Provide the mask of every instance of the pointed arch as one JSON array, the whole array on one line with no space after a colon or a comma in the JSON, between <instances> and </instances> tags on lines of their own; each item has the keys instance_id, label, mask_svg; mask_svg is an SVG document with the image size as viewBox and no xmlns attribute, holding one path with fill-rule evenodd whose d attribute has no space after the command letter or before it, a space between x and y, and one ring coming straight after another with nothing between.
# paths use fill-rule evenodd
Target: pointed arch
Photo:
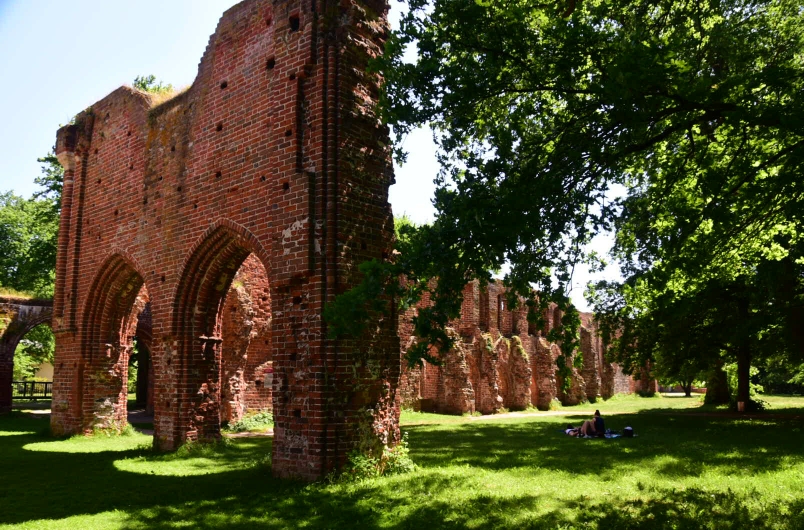
<instances>
[{"instance_id":1,"label":"pointed arch","mask_svg":"<svg viewBox=\"0 0 804 530\"><path fill-rule=\"evenodd\" d=\"M268 254L257 238L245 228L227 219L217 219L204 233L193 246L184 263L174 299L173 335L176 340L178 358L180 363L178 386L180 395L178 401L183 408L180 412L178 439L185 440L199 438L209 439L220 437L221 317L221 310L235 274L249 255L254 253L270 275Z\"/></svg>"},{"instance_id":2,"label":"pointed arch","mask_svg":"<svg viewBox=\"0 0 804 530\"><path fill-rule=\"evenodd\" d=\"M130 351L130 339L138 314L133 309L138 296L147 291L144 278L138 266L131 257L121 252L115 252L105 259L94 278L84 308L84 317L81 329L83 340L77 381L82 411L81 416L82 430L87 431L97 427L120 430L126 425L127 400L128 358Z\"/></svg>"},{"instance_id":3,"label":"pointed arch","mask_svg":"<svg viewBox=\"0 0 804 530\"><path fill-rule=\"evenodd\" d=\"M131 257L117 250L106 258L94 278L84 305L82 332L85 338L92 342L113 338L110 334L113 330L112 322L127 316L119 313L129 311L141 287L146 284L141 269Z\"/></svg>"}]
</instances>

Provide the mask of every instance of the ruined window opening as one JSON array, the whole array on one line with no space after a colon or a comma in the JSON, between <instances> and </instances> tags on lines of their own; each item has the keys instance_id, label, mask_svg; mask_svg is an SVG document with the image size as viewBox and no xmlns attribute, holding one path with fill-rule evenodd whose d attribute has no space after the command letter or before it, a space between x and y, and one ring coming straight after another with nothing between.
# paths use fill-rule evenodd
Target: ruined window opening
<instances>
[{"instance_id":1,"label":"ruined window opening","mask_svg":"<svg viewBox=\"0 0 804 530\"><path fill-rule=\"evenodd\" d=\"M228 292L224 300L224 307L228 310L223 314L221 324L223 340L221 352L223 360L222 373L224 384L221 397L224 404L222 419L230 422L238 420L245 414L260 410L272 410L271 349L271 312L267 271L259 259L253 254L249 254L242 263L235 274Z\"/></svg>"},{"instance_id":2,"label":"ruined window opening","mask_svg":"<svg viewBox=\"0 0 804 530\"><path fill-rule=\"evenodd\" d=\"M488 331L489 327L489 297L488 293L487 288L482 288L479 297L479 326L482 331Z\"/></svg>"},{"instance_id":3,"label":"ruined window opening","mask_svg":"<svg viewBox=\"0 0 804 530\"><path fill-rule=\"evenodd\" d=\"M300 15L296 14L290 16L289 21L290 31L295 32L299 30L300 26L300 21L299 16Z\"/></svg>"},{"instance_id":4,"label":"ruined window opening","mask_svg":"<svg viewBox=\"0 0 804 530\"><path fill-rule=\"evenodd\" d=\"M276 61L275 62L275 58L271 57L273 58L269 58L266 63L267 70L271 70L274 69Z\"/></svg>"},{"instance_id":5,"label":"ruined window opening","mask_svg":"<svg viewBox=\"0 0 804 530\"><path fill-rule=\"evenodd\" d=\"M528 335L536 336L538 333L538 329L536 323L531 320L530 315L530 311L528 314Z\"/></svg>"}]
</instances>

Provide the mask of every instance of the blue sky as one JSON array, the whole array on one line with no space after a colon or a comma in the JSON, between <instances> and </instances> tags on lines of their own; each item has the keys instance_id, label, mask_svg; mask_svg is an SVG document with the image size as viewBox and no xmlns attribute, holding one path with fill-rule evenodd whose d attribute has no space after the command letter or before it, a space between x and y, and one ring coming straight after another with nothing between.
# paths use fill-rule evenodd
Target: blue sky
<instances>
[{"instance_id":1,"label":"blue sky","mask_svg":"<svg viewBox=\"0 0 804 530\"><path fill-rule=\"evenodd\" d=\"M177 87L190 85L196 76L198 64L222 13L238 0L139 0L135 2L95 0L0 0L0 78L0 114L4 117L0 131L0 152L3 162L0 168L0 191L12 190L27 197L36 190L33 180L41 171L36 159L47 153L54 143L56 130L79 112L123 84L130 84L136 76L150 74ZM392 203L397 213L405 212L419 223L432 220L433 209L430 203L437 166L429 133L423 130L408 138L405 145L411 150L410 163L397 171L398 185L392 189Z\"/></svg>"},{"instance_id":2,"label":"blue sky","mask_svg":"<svg viewBox=\"0 0 804 530\"><path fill-rule=\"evenodd\" d=\"M196 76L198 64L222 13L239 0L145 0L129 1L107 0L0 0L0 115L2 119L0 130L0 192L11 190L28 197L37 189L32 180L41 173L36 159L48 153L54 144L56 130L78 113L123 84L130 84L136 76L152 74L161 80L179 87L190 85ZM434 147L429 131L421 130L410 134L403 145L409 153L408 164L395 168L397 184L391 187L390 198L395 214L406 214L418 223L431 221L434 213L431 203L434 187L432 182L438 171ZM583 271L577 271L572 294L575 302L582 310L587 306L581 297L588 275ZM391 18L394 23L398 3L393 1ZM596 245L605 250L605 242Z\"/></svg>"}]
</instances>

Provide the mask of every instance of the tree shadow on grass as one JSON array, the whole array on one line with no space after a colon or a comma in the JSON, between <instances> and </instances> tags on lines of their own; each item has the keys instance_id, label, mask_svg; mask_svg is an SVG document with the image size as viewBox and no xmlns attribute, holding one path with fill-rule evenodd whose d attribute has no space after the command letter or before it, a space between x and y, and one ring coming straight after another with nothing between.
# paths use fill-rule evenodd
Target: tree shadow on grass
<instances>
[{"instance_id":1,"label":"tree shadow on grass","mask_svg":"<svg viewBox=\"0 0 804 530\"><path fill-rule=\"evenodd\" d=\"M266 439L239 444L217 457L223 459L233 467L243 467L233 471L185 476L162 476L156 474L121 471L116 464L122 461L140 461L142 467L163 465L173 457L153 453L147 446L147 438L138 436L145 442L140 448L117 451L83 452L63 452L65 441L56 441L40 434L44 425L42 420L14 417L0 422L0 453L3 457L0 497L2 504L0 523L15 524L37 519L57 519L82 514L90 514L116 509L125 511L153 506L166 501L177 503L210 499L239 493L238 484L250 482L255 489L267 471L259 464L270 451L272 440ZM286 488L300 487L298 483L282 482L279 486ZM190 473L205 472L194 468L191 461L187 469ZM216 455L210 454L207 459L214 460Z\"/></svg>"},{"instance_id":2,"label":"tree shadow on grass","mask_svg":"<svg viewBox=\"0 0 804 530\"><path fill-rule=\"evenodd\" d=\"M247 439L220 455L243 468L204 475L180 476L149 474L148 468L181 458L154 454L145 448L91 453L26 450L26 446L58 443L34 433L41 430L42 420L15 418L0 422L0 452L3 456L0 524L62 519L70 516L120 510L124 528L348 528L459 528L472 527L563 528L804 528L804 501L765 505L758 512L751 498L731 492L646 488L635 498L608 497L605 505L580 494L567 500L543 494L474 493L466 483L467 475L441 468L465 464L494 470L519 467L540 467L580 474L596 473L615 481L627 466L643 466L660 453L686 465L711 452L718 465L747 466L747 472L777 468L780 457L799 456L800 435L768 435L766 428L747 429L739 439L724 439L705 433L711 422L704 418L685 418L676 423L660 418L627 416L637 429L640 437L628 440L577 440L559 433L563 419L425 427L409 428L412 457L422 468L416 473L353 485L308 484L272 478L269 467L260 463L271 450L271 439ZM121 471L119 464L122 458L142 462L141 472ZM762 441L762 451L754 456L751 445ZM717 422L713 426L716 434L730 427ZM613 416L606 419L613 425L626 419ZM692 473L682 466L679 475ZM461 491L456 497L443 493Z\"/></svg>"},{"instance_id":3,"label":"tree shadow on grass","mask_svg":"<svg viewBox=\"0 0 804 530\"><path fill-rule=\"evenodd\" d=\"M637 529L641 528L687 530L712 529L724 530L749 528L758 530L769 529L804 529L804 500L796 500L791 502L766 505L758 510L749 501L748 497L731 491L708 491L696 488L677 490L651 488L646 492L650 497L621 501L615 504L601 504L593 505L582 501L572 507L579 513L578 521L583 527L598 528Z\"/></svg>"},{"instance_id":4,"label":"tree shadow on grass","mask_svg":"<svg viewBox=\"0 0 804 530\"><path fill-rule=\"evenodd\" d=\"M520 528L665 529L685 530L712 529L796 529L804 527L804 501L767 505L758 510L747 496L731 492L711 492L700 489L674 490L648 487L637 499L612 498L607 504L588 500L583 496L558 503L558 508L545 511L540 506L554 498L527 494L507 496L477 494L459 502L427 497L423 491L443 491L457 486L458 477L446 477L426 472L397 477L394 484L381 486L374 482L352 488L338 488L315 485L284 493L276 491L271 480L260 490L220 499L191 502L129 512L124 528L132 530L142 528L164 529L185 526L196 528L362 528L370 530L379 528L410 529L433 528ZM400 498L395 491L415 489L418 495Z\"/></svg>"},{"instance_id":5,"label":"tree shadow on grass","mask_svg":"<svg viewBox=\"0 0 804 530\"><path fill-rule=\"evenodd\" d=\"M801 424L782 420L756 422L700 417L668 417L647 413L607 416L607 425L618 430L632 424L637 434L637 438L599 439L579 439L566 436L562 429L570 421L559 417L524 419L505 422L476 422L445 427L423 426L410 426L403 429L410 433L412 456L416 462L425 467L438 467L463 464L494 470L532 466L606 478L614 471L622 473L622 466L660 465L663 473L679 477L700 475L704 465L729 474L751 474L779 469L789 465L788 458L801 459Z\"/></svg>"}]
</instances>

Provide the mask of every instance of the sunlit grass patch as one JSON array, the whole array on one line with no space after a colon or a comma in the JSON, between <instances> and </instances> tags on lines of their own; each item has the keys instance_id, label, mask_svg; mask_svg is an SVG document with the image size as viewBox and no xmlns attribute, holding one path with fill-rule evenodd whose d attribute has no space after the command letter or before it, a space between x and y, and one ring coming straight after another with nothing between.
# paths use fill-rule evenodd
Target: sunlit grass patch
<instances>
[{"instance_id":1,"label":"sunlit grass patch","mask_svg":"<svg viewBox=\"0 0 804 530\"><path fill-rule=\"evenodd\" d=\"M444 424L461 423L471 421L471 417L467 416L448 415L431 413L403 409L401 413L400 420L401 425L439 424Z\"/></svg>"},{"instance_id":2,"label":"sunlit grass patch","mask_svg":"<svg viewBox=\"0 0 804 530\"><path fill-rule=\"evenodd\" d=\"M204 475L234 471L261 466L270 466L270 440L253 440L237 443L225 440L215 443L194 443L186 444L174 452L162 453L144 451L139 455L115 461L114 466L119 470L134 473L168 476L181 476Z\"/></svg>"},{"instance_id":3,"label":"sunlit grass patch","mask_svg":"<svg viewBox=\"0 0 804 530\"><path fill-rule=\"evenodd\" d=\"M124 436L114 436L101 433L101 434L87 436L78 435L62 440L49 440L30 443L23 446L23 450L30 451L64 453L89 453L112 452L122 452L147 448L152 442L152 437L135 432Z\"/></svg>"}]
</instances>

